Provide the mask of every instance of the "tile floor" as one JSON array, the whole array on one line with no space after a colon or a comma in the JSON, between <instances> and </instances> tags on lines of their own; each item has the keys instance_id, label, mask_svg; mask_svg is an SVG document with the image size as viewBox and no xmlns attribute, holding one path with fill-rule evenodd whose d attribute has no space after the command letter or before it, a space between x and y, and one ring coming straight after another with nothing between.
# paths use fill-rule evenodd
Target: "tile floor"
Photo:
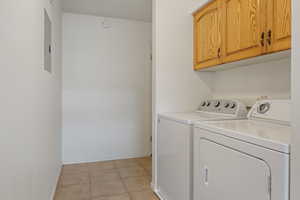
<instances>
[{"instance_id":1,"label":"tile floor","mask_svg":"<svg viewBox=\"0 0 300 200\"><path fill-rule=\"evenodd\" d=\"M70 165L66 165L63 167L62 172L57 189L55 197L55 200L158 200L158 199L151 190L150 186L151 174L151 159L149 156L144 158L138 158L122 160L88 163Z\"/></svg>"}]
</instances>

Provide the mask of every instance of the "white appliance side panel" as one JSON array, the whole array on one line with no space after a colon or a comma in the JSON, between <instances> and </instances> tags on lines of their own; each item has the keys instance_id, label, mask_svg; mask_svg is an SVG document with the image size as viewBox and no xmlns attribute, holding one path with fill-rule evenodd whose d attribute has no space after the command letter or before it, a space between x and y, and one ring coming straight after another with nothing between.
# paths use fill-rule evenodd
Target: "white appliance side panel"
<instances>
[{"instance_id":1,"label":"white appliance side panel","mask_svg":"<svg viewBox=\"0 0 300 200\"><path fill-rule=\"evenodd\" d=\"M158 175L157 182L159 195L163 197L164 200L191 200L191 174L192 170L191 159L192 146L191 142L192 130L192 126L164 119L160 119L160 121L158 124L158 136L157 140L158 144L158 150L157 154L158 158L158 167L157 165Z\"/></svg>"},{"instance_id":2,"label":"white appliance side panel","mask_svg":"<svg viewBox=\"0 0 300 200\"><path fill-rule=\"evenodd\" d=\"M194 128L194 192L195 200L199 200L200 192L200 179L202 181L200 167L201 169L200 161L201 157L200 154L200 150L204 151L200 144L204 139L218 144L229 149L239 152L244 155L249 155L265 162L269 166L271 174L271 200L289 200L289 175L290 155L282 153L268 149L235 139L214 132L199 128ZM215 156L211 152L207 152L209 156L217 158L216 162L221 170L219 172L227 173L227 169L225 169L229 161L225 155L219 155ZM254 172L253 169L245 170L247 167L242 161L239 166L235 166L238 173L243 172L247 173L252 176L254 176ZM236 200L233 195L229 200ZM244 180L240 180L240 184L244 184ZM220 149L214 153L219 153ZM223 200L228 200L224 198L220 198ZM239 190L236 187L235 190ZM242 199L245 200L244 196ZM208 200L206 199L200 199L203 200Z\"/></svg>"},{"instance_id":3,"label":"white appliance side panel","mask_svg":"<svg viewBox=\"0 0 300 200\"><path fill-rule=\"evenodd\" d=\"M258 159L212 142L205 139L201 139L200 144L200 153L198 154L200 163L200 180L199 188L195 188L195 190L199 190L199 195L195 200L211 200L215 199L230 200L270 200L270 196L268 183L270 175L270 169L264 161Z\"/></svg>"}]
</instances>

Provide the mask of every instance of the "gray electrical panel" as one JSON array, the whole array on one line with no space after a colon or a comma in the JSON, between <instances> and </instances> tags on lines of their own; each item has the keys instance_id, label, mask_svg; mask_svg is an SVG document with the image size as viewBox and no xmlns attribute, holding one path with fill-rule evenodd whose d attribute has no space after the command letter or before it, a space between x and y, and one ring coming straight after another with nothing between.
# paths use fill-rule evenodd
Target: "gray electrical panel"
<instances>
[{"instance_id":1,"label":"gray electrical panel","mask_svg":"<svg viewBox=\"0 0 300 200\"><path fill-rule=\"evenodd\" d=\"M44 11L44 69L50 73L52 72L52 63L51 59L52 49L52 26L51 21L47 12L45 8Z\"/></svg>"}]
</instances>

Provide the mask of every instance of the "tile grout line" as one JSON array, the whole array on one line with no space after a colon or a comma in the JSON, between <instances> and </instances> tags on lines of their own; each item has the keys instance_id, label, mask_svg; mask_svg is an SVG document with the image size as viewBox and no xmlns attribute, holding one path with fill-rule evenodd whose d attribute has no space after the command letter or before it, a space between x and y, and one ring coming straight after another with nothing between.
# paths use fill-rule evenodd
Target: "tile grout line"
<instances>
[{"instance_id":1,"label":"tile grout line","mask_svg":"<svg viewBox=\"0 0 300 200\"><path fill-rule=\"evenodd\" d=\"M121 175L119 171L120 170L117 170L119 175L121 179L121 181L126 190L128 195L130 199L131 200L133 200L132 192L130 191L129 190L126 185L124 181L124 179L133 178L137 178L135 177L129 177L125 178L121 177ZM147 172L139 162L135 160L135 163L136 161L138 167L140 167L146 172ZM147 178L148 177L142 176L136 176L139 177L143 177ZM123 167L126 168L132 168L130 167ZM142 191L137 191L140 192L145 190L140 190Z\"/></svg>"},{"instance_id":2,"label":"tile grout line","mask_svg":"<svg viewBox=\"0 0 300 200\"><path fill-rule=\"evenodd\" d=\"M145 174L146 176L138 176L134 178L140 177L147 178L147 175L149 175L149 174L146 169L139 161L135 160L135 161L139 167L140 167L147 173ZM131 200L134 200L132 194L134 192L140 192L147 191L147 189L143 189L139 191L134 191L130 192L127 188L126 186L125 186L128 191L129 196ZM124 184L124 181L122 177L121 178L121 179ZM140 159L142 158L138 158L136 159ZM130 178L129 176L128 178ZM131 178L133 178L132 176ZM124 179L126 179L125 177Z\"/></svg>"},{"instance_id":3,"label":"tile grout line","mask_svg":"<svg viewBox=\"0 0 300 200\"><path fill-rule=\"evenodd\" d=\"M150 174L146 168L140 163L139 162L137 163L141 166L140 167L144 168L142 169L146 172L147 176L148 174L151 178L152 174Z\"/></svg>"},{"instance_id":4,"label":"tile grout line","mask_svg":"<svg viewBox=\"0 0 300 200\"><path fill-rule=\"evenodd\" d=\"M63 170L63 166L62 164L61 168L57 183L55 190L55 191L53 199L54 200L57 198L57 192L60 186L62 177Z\"/></svg>"},{"instance_id":5,"label":"tile grout line","mask_svg":"<svg viewBox=\"0 0 300 200\"><path fill-rule=\"evenodd\" d=\"M128 189L125 183L124 182L122 177L121 176L120 171L119 173L119 168L117 167L115 161L114 164L116 168L116 170L119 176L121 182L126 191L126 193L129 197L130 200L132 200L132 198Z\"/></svg>"},{"instance_id":6,"label":"tile grout line","mask_svg":"<svg viewBox=\"0 0 300 200\"><path fill-rule=\"evenodd\" d=\"M93 198L92 191L92 187L91 172L90 167L87 163L88 172L89 182L89 199L92 200Z\"/></svg>"}]
</instances>

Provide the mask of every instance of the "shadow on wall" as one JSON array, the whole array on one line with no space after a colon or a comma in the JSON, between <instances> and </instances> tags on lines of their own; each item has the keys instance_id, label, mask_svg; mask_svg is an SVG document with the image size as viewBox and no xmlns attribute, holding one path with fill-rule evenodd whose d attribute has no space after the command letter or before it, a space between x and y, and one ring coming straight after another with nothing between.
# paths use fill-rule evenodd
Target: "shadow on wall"
<instances>
[{"instance_id":1,"label":"shadow on wall","mask_svg":"<svg viewBox=\"0 0 300 200\"><path fill-rule=\"evenodd\" d=\"M258 97L265 96L271 99L289 99L291 95L290 90L291 92L290 80L291 82L291 62L290 58L285 58L285 59L257 64L241 67L236 68L228 70L215 72L212 76L213 84L213 96L216 98L235 98L243 100L248 105L252 105Z\"/></svg>"}]
</instances>

